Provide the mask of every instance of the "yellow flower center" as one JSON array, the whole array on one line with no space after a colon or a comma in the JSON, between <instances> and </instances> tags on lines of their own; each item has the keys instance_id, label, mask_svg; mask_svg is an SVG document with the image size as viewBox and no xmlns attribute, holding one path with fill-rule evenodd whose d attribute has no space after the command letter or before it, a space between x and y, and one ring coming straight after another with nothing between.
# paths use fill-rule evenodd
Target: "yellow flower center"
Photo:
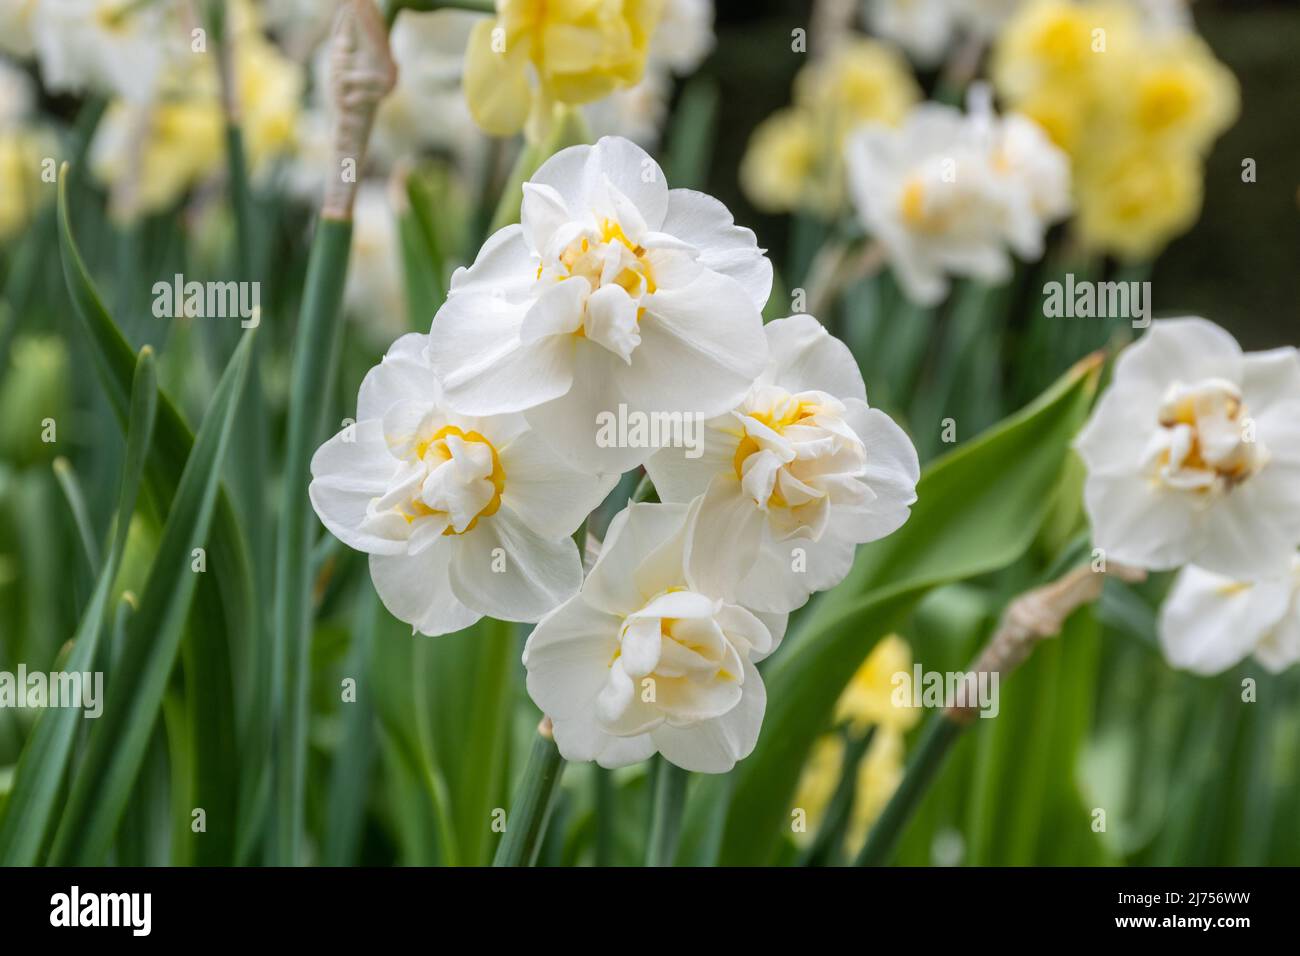
<instances>
[{"instance_id":1,"label":"yellow flower center","mask_svg":"<svg viewBox=\"0 0 1300 956\"><path fill-rule=\"evenodd\" d=\"M787 401L779 403L769 409L749 412L746 416L760 422L779 434L783 434L788 427L806 422L817 414L819 407L812 403ZM733 467L738 480L744 476L744 463L749 456L761 450L758 442L751 435L746 434L741 437L733 457ZM780 508L788 505L778 487L774 487L768 502Z\"/></svg>"},{"instance_id":2,"label":"yellow flower center","mask_svg":"<svg viewBox=\"0 0 1300 956\"><path fill-rule=\"evenodd\" d=\"M1229 381L1209 380L1193 386L1173 385L1159 408L1158 421L1163 430L1161 443L1154 456L1155 480L1168 486L1201 494L1225 492L1247 480L1267 463L1269 453L1256 439L1252 422L1238 390Z\"/></svg>"},{"instance_id":3,"label":"yellow flower center","mask_svg":"<svg viewBox=\"0 0 1300 956\"><path fill-rule=\"evenodd\" d=\"M487 448L491 455L492 469L488 479L493 484L494 492L490 500L474 517L462 531L457 531L450 524L442 533L446 535L464 534L474 529L479 519L493 515L499 509L506 476L496 449L489 440L477 431L466 432L453 424L441 428L430 437L416 445L415 456L432 469L453 458L447 442L448 436L455 436L468 443L480 443ZM409 523L420 517L447 514L430 507L418 497L414 497L399 509Z\"/></svg>"}]
</instances>

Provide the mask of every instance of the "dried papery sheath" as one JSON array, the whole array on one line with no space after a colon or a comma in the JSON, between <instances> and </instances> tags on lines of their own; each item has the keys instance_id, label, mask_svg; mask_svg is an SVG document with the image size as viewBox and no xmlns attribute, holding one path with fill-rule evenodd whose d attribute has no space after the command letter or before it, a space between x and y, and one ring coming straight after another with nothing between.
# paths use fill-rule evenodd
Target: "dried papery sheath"
<instances>
[{"instance_id":1,"label":"dried papery sheath","mask_svg":"<svg viewBox=\"0 0 1300 956\"><path fill-rule=\"evenodd\" d=\"M331 39L330 93L335 115L332 133L334 173L328 178L322 212L326 218L349 220L357 189L358 171L362 163L370 131L380 102L396 86L397 68L391 55L384 21L372 0L352 0L340 8Z\"/></svg>"}]
</instances>

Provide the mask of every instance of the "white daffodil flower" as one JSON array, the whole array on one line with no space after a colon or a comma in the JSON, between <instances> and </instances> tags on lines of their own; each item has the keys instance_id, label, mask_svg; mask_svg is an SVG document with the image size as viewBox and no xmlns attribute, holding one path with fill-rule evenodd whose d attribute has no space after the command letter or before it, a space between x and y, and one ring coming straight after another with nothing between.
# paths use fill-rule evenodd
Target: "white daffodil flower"
<instances>
[{"instance_id":1,"label":"white daffodil flower","mask_svg":"<svg viewBox=\"0 0 1300 956\"><path fill-rule=\"evenodd\" d=\"M785 616L759 616L725 599L697 581L686 566L690 507L671 504L631 504L612 521L600 556L578 594L542 619L529 637L524 653L528 693L553 723L554 738L562 755L569 761L595 761L609 769L643 760L657 752L684 770L725 773L754 749L766 705L765 689L755 663L774 650L785 630Z\"/></svg>"},{"instance_id":2,"label":"white daffodil flower","mask_svg":"<svg viewBox=\"0 0 1300 956\"><path fill-rule=\"evenodd\" d=\"M833 587L849 573L857 544L879 539L899 528L908 518L919 474L917 451L903 430L881 410L869 408L861 372L849 349L811 316L801 315L770 322L765 328L770 352L769 365L735 409L705 423L702 455L692 459L680 449L661 449L645 465L662 500L682 502L702 496L688 558L693 573L722 596L759 611L787 612L804 604L812 593Z\"/></svg>"},{"instance_id":3,"label":"white daffodil flower","mask_svg":"<svg viewBox=\"0 0 1300 956\"><path fill-rule=\"evenodd\" d=\"M1042 255L1044 231L1070 210L1069 160L1031 120L1018 116L999 118L993 114L987 88L979 84L972 89L970 115L948 106L928 102L914 109L900 128L868 123L853 136L846 147L851 196L864 227L884 247L888 260L909 298L923 305L935 305L947 293L950 273L993 283L1004 281L1011 275L1010 249L1028 260Z\"/></svg>"},{"instance_id":4,"label":"white daffodil flower","mask_svg":"<svg viewBox=\"0 0 1300 956\"><path fill-rule=\"evenodd\" d=\"M1084 494L1095 543L1110 559L1153 570L1170 569L1189 562L1236 579L1256 579L1274 573L1300 546L1300 360L1294 347L1244 354L1230 333L1202 318L1155 321L1142 339L1118 357L1112 382L1075 443L1089 470Z\"/></svg>"},{"instance_id":5,"label":"white daffodil flower","mask_svg":"<svg viewBox=\"0 0 1300 956\"><path fill-rule=\"evenodd\" d=\"M427 335L409 334L395 341L383 361L367 375L359 391L357 420L325 443L313 457L310 498L322 523L345 544L369 554L372 580L387 609L422 633L434 635L465 629L484 615L512 621L535 621L578 591L582 577L579 556L570 535L609 492L614 482L574 470L546 446L518 415L469 418L447 410L426 357Z\"/></svg>"},{"instance_id":6,"label":"white daffodil flower","mask_svg":"<svg viewBox=\"0 0 1300 956\"><path fill-rule=\"evenodd\" d=\"M88 89L100 93L116 94L137 105L152 100L160 74L168 60L187 50L189 37L174 18L175 8L163 3L141 3L136 0L41 0L32 14L32 32L43 84L52 92L80 93Z\"/></svg>"},{"instance_id":7,"label":"white daffodil flower","mask_svg":"<svg viewBox=\"0 0 1300 956\"><path fill-rule=\"evenodd\" d=\"M467 415L519 412L569 459L584 468L620 473L641 463L654 448L613 446L600 440L599 418L624 411L640 417L676 413L712 416L736 404L762 369L767 357L760 312L771 289L772 269L750 230L738 227L722 203L697 191L668 189L661 169L647 153L626 139L604 137L596 145L567 148L549 159L524 186L522 224L506 227L488 239L473 265L454 274L450 294L432 324L430 353L450 406Z\"/></svg>"},{"instance_id":8,"label":"white daffodil flower","mask_svg":"<svg viewBox=\"0 0 1300 956\"><path fill-rule=\"evenodd\" d=\"M1237 581L1192 565L1184 568L1179 574L1159 613L1159 638L1167 659L1175 667L1206 675L1221 673L1251 655L1268 670L1276 673L1300 661L1300 556L1293 556L1280 574L1252 582Z\"/></svg>"}]
</instances>

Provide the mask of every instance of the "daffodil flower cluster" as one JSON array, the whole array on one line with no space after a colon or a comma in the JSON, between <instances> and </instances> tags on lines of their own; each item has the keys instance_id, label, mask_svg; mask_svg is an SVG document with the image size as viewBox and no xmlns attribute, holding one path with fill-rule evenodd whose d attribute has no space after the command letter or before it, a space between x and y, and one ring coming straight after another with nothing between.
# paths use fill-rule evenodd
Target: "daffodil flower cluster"
<instances>
[{"instance_id":1,"label":"daffodil flower cluster","mask_svg":"<svg viewBox=\"0 0 1300 956\"><path fill-rule=\"evenodd\" d=\"M766 702L756 662L777 648L789 612L847 575L856 545L889 534L907 519L918 475L916 451L899 426L867 403L862 377L848 349L808 315L761 323L773 269L754 239L715 198L668 186L657 162L627 139L608 138L556 154L524 185L521 221L490 236L472 265L458 270L428 335L403 335L361 385L356 419L320 449L312 462L311 500L326 527L348 545L368 553L375 586L390 612L430 636L463 629L482 616L537 623L524 654L530 695L551 719L563 756L618 767L658 752L686 769L724 772L754 747ZM644 463L664 503L630 505L612 521L598 559L584 581L574 534L625 471ZM697 454L672 442L608 441L601 419L613 415L698 421L704 434Z\"/></svg>"},{"instance_id":2,"label":"daffodil flower cluster","mask_svg":"<svg viewBox=\"0 0 1300 956\"><path fill-rule=\"evenodd\" d=\"M109 102L91 146L90 165L95 177L112 188L112 212L123 221L166 210L188 191L221 172L224 161L224 118L217 43L187 4L129 0L27 0L3 5L5 49L22 58L34 57L43 87L53 93L96 94ZM273 160L288 154L294 144L304 83L303 69L265 37L258 8L245 0L229 4L225 27L231 50L232 93L253 174L265 176Z\"/></svg>"},{"instance_id":3,"label":"daffodil flower cluster","mask_svg":"<svg viewBox=\"0 0 1300 956\"><path fill-rule=\"evenodd\" d=\"M853 135L847 146L850 191L862 225L882 247L903 289L913 301L932 306L947 294L949 274L968 276L993 284L1007 280L1011 273L1011 251L1029 262L1042 257L1046 228L1070 212L1068 160L1036 124L1018 114L994 115L986 86L972 88L969 114L938 103L924 103L912 111L899 129L870 123Z\"/></svg>"},{"instance_id":4,"label":"daffodil flower cluster","mask_svg":"<svg viewBox=\"0 0 1300 956\"><path fill-rule=\"evenodd\" d=\"M848 134L862 123L875 122L895 127L922 96L905 58L891 45L863 37L846 38L823 58L812 60L795 77L793 105L770 115L754 130L740 169L740 182L751 202L760 209L773 212L806 211L829 219L840 210L845 195L843 149Z\"/></svg>"},{"instance_id":5,"label":"daffodil flower cluster","mask_svg":"<svg viewBox=\"0 0 1300 956\"><path fill-rule=\"evenodd\" d=\"M1183 568L1160 615L1160 639L1169 659L1174 665L1202 673L1217 673L1251 655L1274 671L1300 660L1300 611L1296 552L1300 544L1300 354L1292 347L1245 354L1229 333L1202 318L1160 320L1118 359L1112 382L1076 443L1088 470L1084 496L1095 543L1108 559L1151 570Z\"/></svg>"},{"instance_id":6,"label":"daffodil flower cluster","mask_svg":"<svg viewBox=\"0 0 1300 956\"><path fill-rule=\"evenodd\" d=\"M999 37L994 50L992 74L998 93L1015 109L1034 119L1071 158L1079 235L1088 247L1134 260L1149 259L1193 224L1200 211L1204 156L1215 139L1236 119L1240 103L1236 80L1184 20L1143 16L1137 5L1113 0L1035 0L1020 7Z\"/></svg>"}]
</instances>

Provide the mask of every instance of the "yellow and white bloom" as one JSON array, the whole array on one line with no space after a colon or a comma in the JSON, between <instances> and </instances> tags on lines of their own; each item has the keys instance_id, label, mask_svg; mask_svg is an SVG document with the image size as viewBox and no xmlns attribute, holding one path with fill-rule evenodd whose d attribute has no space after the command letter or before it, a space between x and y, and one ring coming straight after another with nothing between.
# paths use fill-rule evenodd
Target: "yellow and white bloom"
<instances>
[{"instance_id":1,"label":"yellow and white bloom","mask_svg":"<svg viewBox=\"0 0 1300 956\"><path fill-rule=\"evenodd\" d=\"M188 49L188 36L181 30L172 5L161 3L141 3L136 0L40 0L31 16L32 34L43 83L52 92L80 93L86 90L120 96L134 103L144 103L153 98L159 78L166 64Z\"/></svg>"},{"instance_id":2,"label":"yellow and white bloom","mask_svg":"<svg viewBox=\"0 0 1300 956\"><path fill-rule=\"evenodd\" d=\"M847 136L860 125L871 122L894 126L901 122L922 95L905 57L894 46L864 37L855 37L839 42L824 59L814 60L795 75L793 105L771 115L754 130L739 171L741 184L750 200L761 209L773 212L807 210L827 218L839 215L844 199L844 147Z\"/></svg>"},{"instance_id":3,"label":"yellow and white bloom","mask_svg":"<svg viewBox=\"0 0 1300 956\"><path fill-rule=\"evenodd\" d=\"M706 423L702 454L696 459L673 447L659 450L645 465L662 500L684 502L702 496L687 560L695 577L721 595L762 612L788 612L804 604L811 593L833 587L849 572L857 544L882 538L900 527L909 515L919 471L916 450L906 435L884 412L869 407L861 374L851 352L813 317L802 315L771 322L765 327L770 353L769 365L736 408Z\"/></svg>"},{"instance_id":4,"label":"yellow and white bloom","mask_svg":"<svg viewBox=\"0 0 1300 956\"><path fill-rule=\"evenodd\" d=\"M668 108L673 86L672 77L691 74L712 50L715 42L713 27L714 10L712 0L666 0L662 17L652 39L643 79L633 87L618 90L582 108L589 129L597 136L616 135L626 137L648 149L657 145Z\"/></svg>"},{"instance_id":5,"label":"yellow and white bloom","mask_svg":"<svg viewBox=\"0 0 1300 956\"><path fill-rule=\"evenodd\" d=\"M533 111L545 114L552 103L578 105L595 101L618 89L632 86L641 80L652 38L662 10L663 0L497 0L497 17L479 21L470 36L465 60L464 87L471 114L482 129L493 135L511 135L519 131ZM534 90L530 74L537 79L538 89Z\"/></svg>"},{"instance_id":6,"label":"yellow and white bloom","mask_svg":"<svg viewBox=\"0 0 1300 956\"><path fill-rule=\"evenodd\" d=\"M1175 667L1206 675L1221 673L1250 656L1274 673L1300 662L1300 555L1281 566L1281 573L1252 582L1237 581L1190 565L1180 572L1161 609L1159 619L1159 638L1166 657Z\"/></svg>"},{"instance_id":7,"label":"yellow and white bloom","mask_svg":"<svg viewBox=\"0 0 1300 956\"><path fill-rule=\"evenodd\" d=\"M765 365L767 353L760 312L771 290L772 269L750 230L736 226L725 206L709 196L686 189L669 190L660 166L637 145L620 138L602 138L596 145L568 148L548 160L524 187L521 224L506 227L488 239L472 266L453 275L450 294L432 324L430 353L450 406L465 414L482 415L521 411L565 456L583 468L619 473L639 464L655 449L647 447L611 447L601 440L599 419L623 411L647 416L674 413L714 416L736 405Z\"/></svg>"},{"instance_id":8,"label":"yellow and white bloom","mask_svg":"<svg viewBox=\"0 0 1300 956\"><path fill-rule=\"evenodd\" d=\"M600 556L579 593L541 620L529 638L523 655L530 697L552 719L555 741L565 759L616 767L644 760L657 752L684 770L725 773L754 749L766 705L765 688L754 663L773 651L784 633L785 616L761 618L700 583L688 569L688 506L665 504L631 504L612 521Z\"/></svg>"},{"instance_id":9,"label":"yellow and white bloom","mask_svg":"<svg viewBox=\"0 0 1300 956\"><path fill-rule=\"evenodd\" d=\"M395 341L382 363L369 372L359 391L357 419L324 444L313 457L310 498L323 524L346 545L369 554L372 580L387 609L422 633L433 635L462 630L486 614L502 620L535 621L578 591L582 576L577 548L570 536L614 483L573 469L536 436L518 414L480 418L457 415L446 408L426 356L427 335L409 334Z\"/></svg>"},{"instance_id":10,"label":"yellow and white bloom","mask_svg":"<svg viewBox=\"0 0 1300 956\"><path fill-rule=\"evenodd\" d=\"M848 143L849 188L864 228L884 246L890 263L909 298L926 305L937 303L947 293L949 273L991 282L1005 281L1012 271L1008 246L1026 260L1041 257L1045 230L1070 210L1068 159L1035 124L1020 116L995 117L988 104L986 88L972 90L972 108L969 116L945 105L926 103L914 110L899 130L875 124L864 127Z\"/></svg>"},{"instance_id":11,"label":"yellow and white bloom","mask_svg":"<svg viewBox=\"0 0 1300 956\"><path fill-rule=\"evenodd\" d=\"M1156 321L1142 339L1119 356L1112 381L1075 444L1088 469L1085 498L1095 544L1112 560L1157 571L1189 563L1236 578L1252 579L1272 574L1300 547L1300 358L1292 347L1244 354L1229 332L1201 318Z\"/></svg>"},{"instance_id":12,"label":"yellow and white bloom","mask_svg":"<svg viewBox=\"0 0 1300 956\"><path fill-rule=\"evenodd\" d=\"M34 50L33 28L32 23L38 0L0 0L0 51L24 59L31 56Z\"/></svg>"}]
</instances>

